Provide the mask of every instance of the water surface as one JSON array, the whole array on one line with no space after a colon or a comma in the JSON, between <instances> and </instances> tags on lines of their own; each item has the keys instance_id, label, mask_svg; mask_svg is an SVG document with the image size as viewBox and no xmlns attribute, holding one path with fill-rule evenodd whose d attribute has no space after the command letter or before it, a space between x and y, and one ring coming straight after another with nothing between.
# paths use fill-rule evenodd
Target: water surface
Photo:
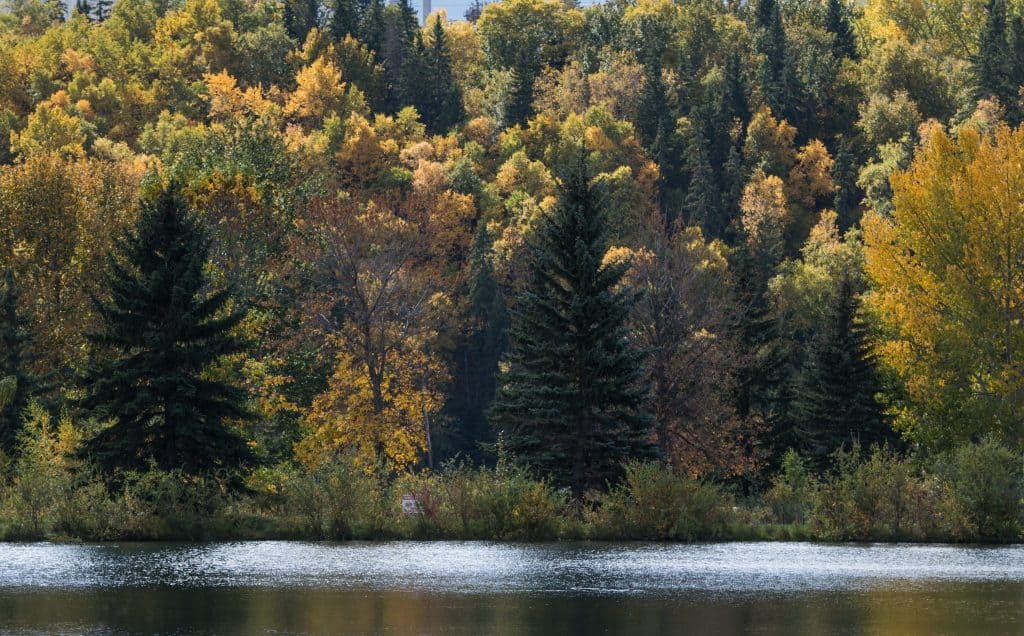
<instances>
[{"instance_id":1,"label":"water surface","mask_svg":"<svg viewBox=\"0 0 1024 636\"><path fill-rule=\"evenodd\" d=\"M820 545L800 543L652 544L506 544L469 542L321 543L289 542L244 542L207 544L0 544L0 632L34 634L272 634L388 633L401 634L534 634L665 633L1024 634L1024 546L988 547L909 545Z\"/></svg>"}]
</instances>

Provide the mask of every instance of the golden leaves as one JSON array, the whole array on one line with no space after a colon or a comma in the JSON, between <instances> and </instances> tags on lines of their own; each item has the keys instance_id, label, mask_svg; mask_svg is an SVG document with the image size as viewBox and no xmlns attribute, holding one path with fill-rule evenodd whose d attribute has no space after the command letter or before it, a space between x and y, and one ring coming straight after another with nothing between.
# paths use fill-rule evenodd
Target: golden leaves
<instances>
[{"instance_id":1,"label":"golden leaves","mask_svg":"<svg viewBox=\"0 0 1024 636\"><path fill-rule=\"evenodd\" d=\"M917 425L926 440L938 443L952 436L992 430L1019 436L1019 415L1024 409L1020 396L1024 393L1021 357L1024 351L1024 224L1024 130L1011 130L1002 124L990 138L967 126L954 141L943 130L933 130L908 169L892 176L895 210L891 219L874 213L864 219L867 271L877 287L868 299L892 334L878 345L877 353L901 375L918 416Z\"/></svg>"}]
</instances>

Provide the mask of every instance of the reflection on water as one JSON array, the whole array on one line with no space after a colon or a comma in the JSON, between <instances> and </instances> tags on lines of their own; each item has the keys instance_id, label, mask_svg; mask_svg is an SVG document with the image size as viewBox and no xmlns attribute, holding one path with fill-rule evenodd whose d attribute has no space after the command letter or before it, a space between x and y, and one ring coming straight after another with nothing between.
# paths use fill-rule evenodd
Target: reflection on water
<instances>
[{"instance_id":1,"label":"reflection on water","mask_svg":"<svg viewBox=\"0 0 1024 636\"><path fill-rule=\"evenodd\" d=\"M269 542L217 544L134 544L102 545L0 544L0 633L40 633L294 634L307 633L483 634L706 633L1024 634L1024 546L981 548L942 546L827 546L793 543L748 543L680 545L425 543L337 544Z\"/></svg>"}]
</instances>

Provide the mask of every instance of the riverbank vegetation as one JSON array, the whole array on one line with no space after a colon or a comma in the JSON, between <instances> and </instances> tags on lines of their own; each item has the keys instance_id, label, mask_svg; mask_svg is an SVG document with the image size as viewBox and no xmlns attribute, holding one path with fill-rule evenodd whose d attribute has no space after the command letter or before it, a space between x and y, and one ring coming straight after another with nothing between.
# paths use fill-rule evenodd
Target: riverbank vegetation
<instances>
[{"instance_id":1,"label":"riverbank vegetation","mask_svg":"<svg viewBox=\"0 0 1024 636\"><path fill-rule=\"evenodd\" d=\"M888 2L610 0L584 8L556 0L509 0L475 7L464 21L436 12L420 25L408 0L80 0L0 0L0 526L0 538L144 539L198 537L616 539L1021 540L1024 439L1024 101L1024 6L1005 0L904 7Z\"/></svg>"},{"instance_id":2,"label":"riverbank vegetation","mask_svg":"<svg viewBox=\"0 0 1024 636\"><path fill-rule=\"evenodd\" d=\"M55 427L45 414L37 411L31 424L38 434L14 467L10 484L0 494L0 540L190 540L233 539L378 540L382 539L690 541L705 540L766 540L1012 542L1021 540L1019 459L1009 450L990 441L963 447L925 467L882 447L864 455L855 448L836 457L837 469L818 478L794 452L786 455L782 470L765 493L748 497L723 484L692 478L656 461L627 463L622 481L606 492L594 491L582 502L503 458L493 468L454 462L437 471L388 475L379 468L367 471L352 454L341 455L309 472L290 464L260 469L250 475L244 491L226 489L217 475L193 476L181 471L150 470L125 474L113 487L86 464L68 460L76 438L68 423ZM402 498L414 501L414 515L403 509Z\"/></svg>"}]
</instances>

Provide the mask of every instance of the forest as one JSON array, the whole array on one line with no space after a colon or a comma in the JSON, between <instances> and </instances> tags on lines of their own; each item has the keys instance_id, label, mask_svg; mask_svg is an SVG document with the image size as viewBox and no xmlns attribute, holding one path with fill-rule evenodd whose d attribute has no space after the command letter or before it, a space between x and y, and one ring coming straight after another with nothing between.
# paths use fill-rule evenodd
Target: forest
<instances>
[{"instance_id":1,"label":"forest","mask_svg":"<svg viewBox=\"0 0 1024 636\"><path fill-rule=\"evenodd\" d=\"M0 538L402 537L659 539L770 538L1020 541L1024 528L1024 3L1013 0L610 0L583 7L570 0L479 1L461 18L438 10L421 22L407 0L164 0L1 0L0 39Z\"/></svg>"}]
</instances>

